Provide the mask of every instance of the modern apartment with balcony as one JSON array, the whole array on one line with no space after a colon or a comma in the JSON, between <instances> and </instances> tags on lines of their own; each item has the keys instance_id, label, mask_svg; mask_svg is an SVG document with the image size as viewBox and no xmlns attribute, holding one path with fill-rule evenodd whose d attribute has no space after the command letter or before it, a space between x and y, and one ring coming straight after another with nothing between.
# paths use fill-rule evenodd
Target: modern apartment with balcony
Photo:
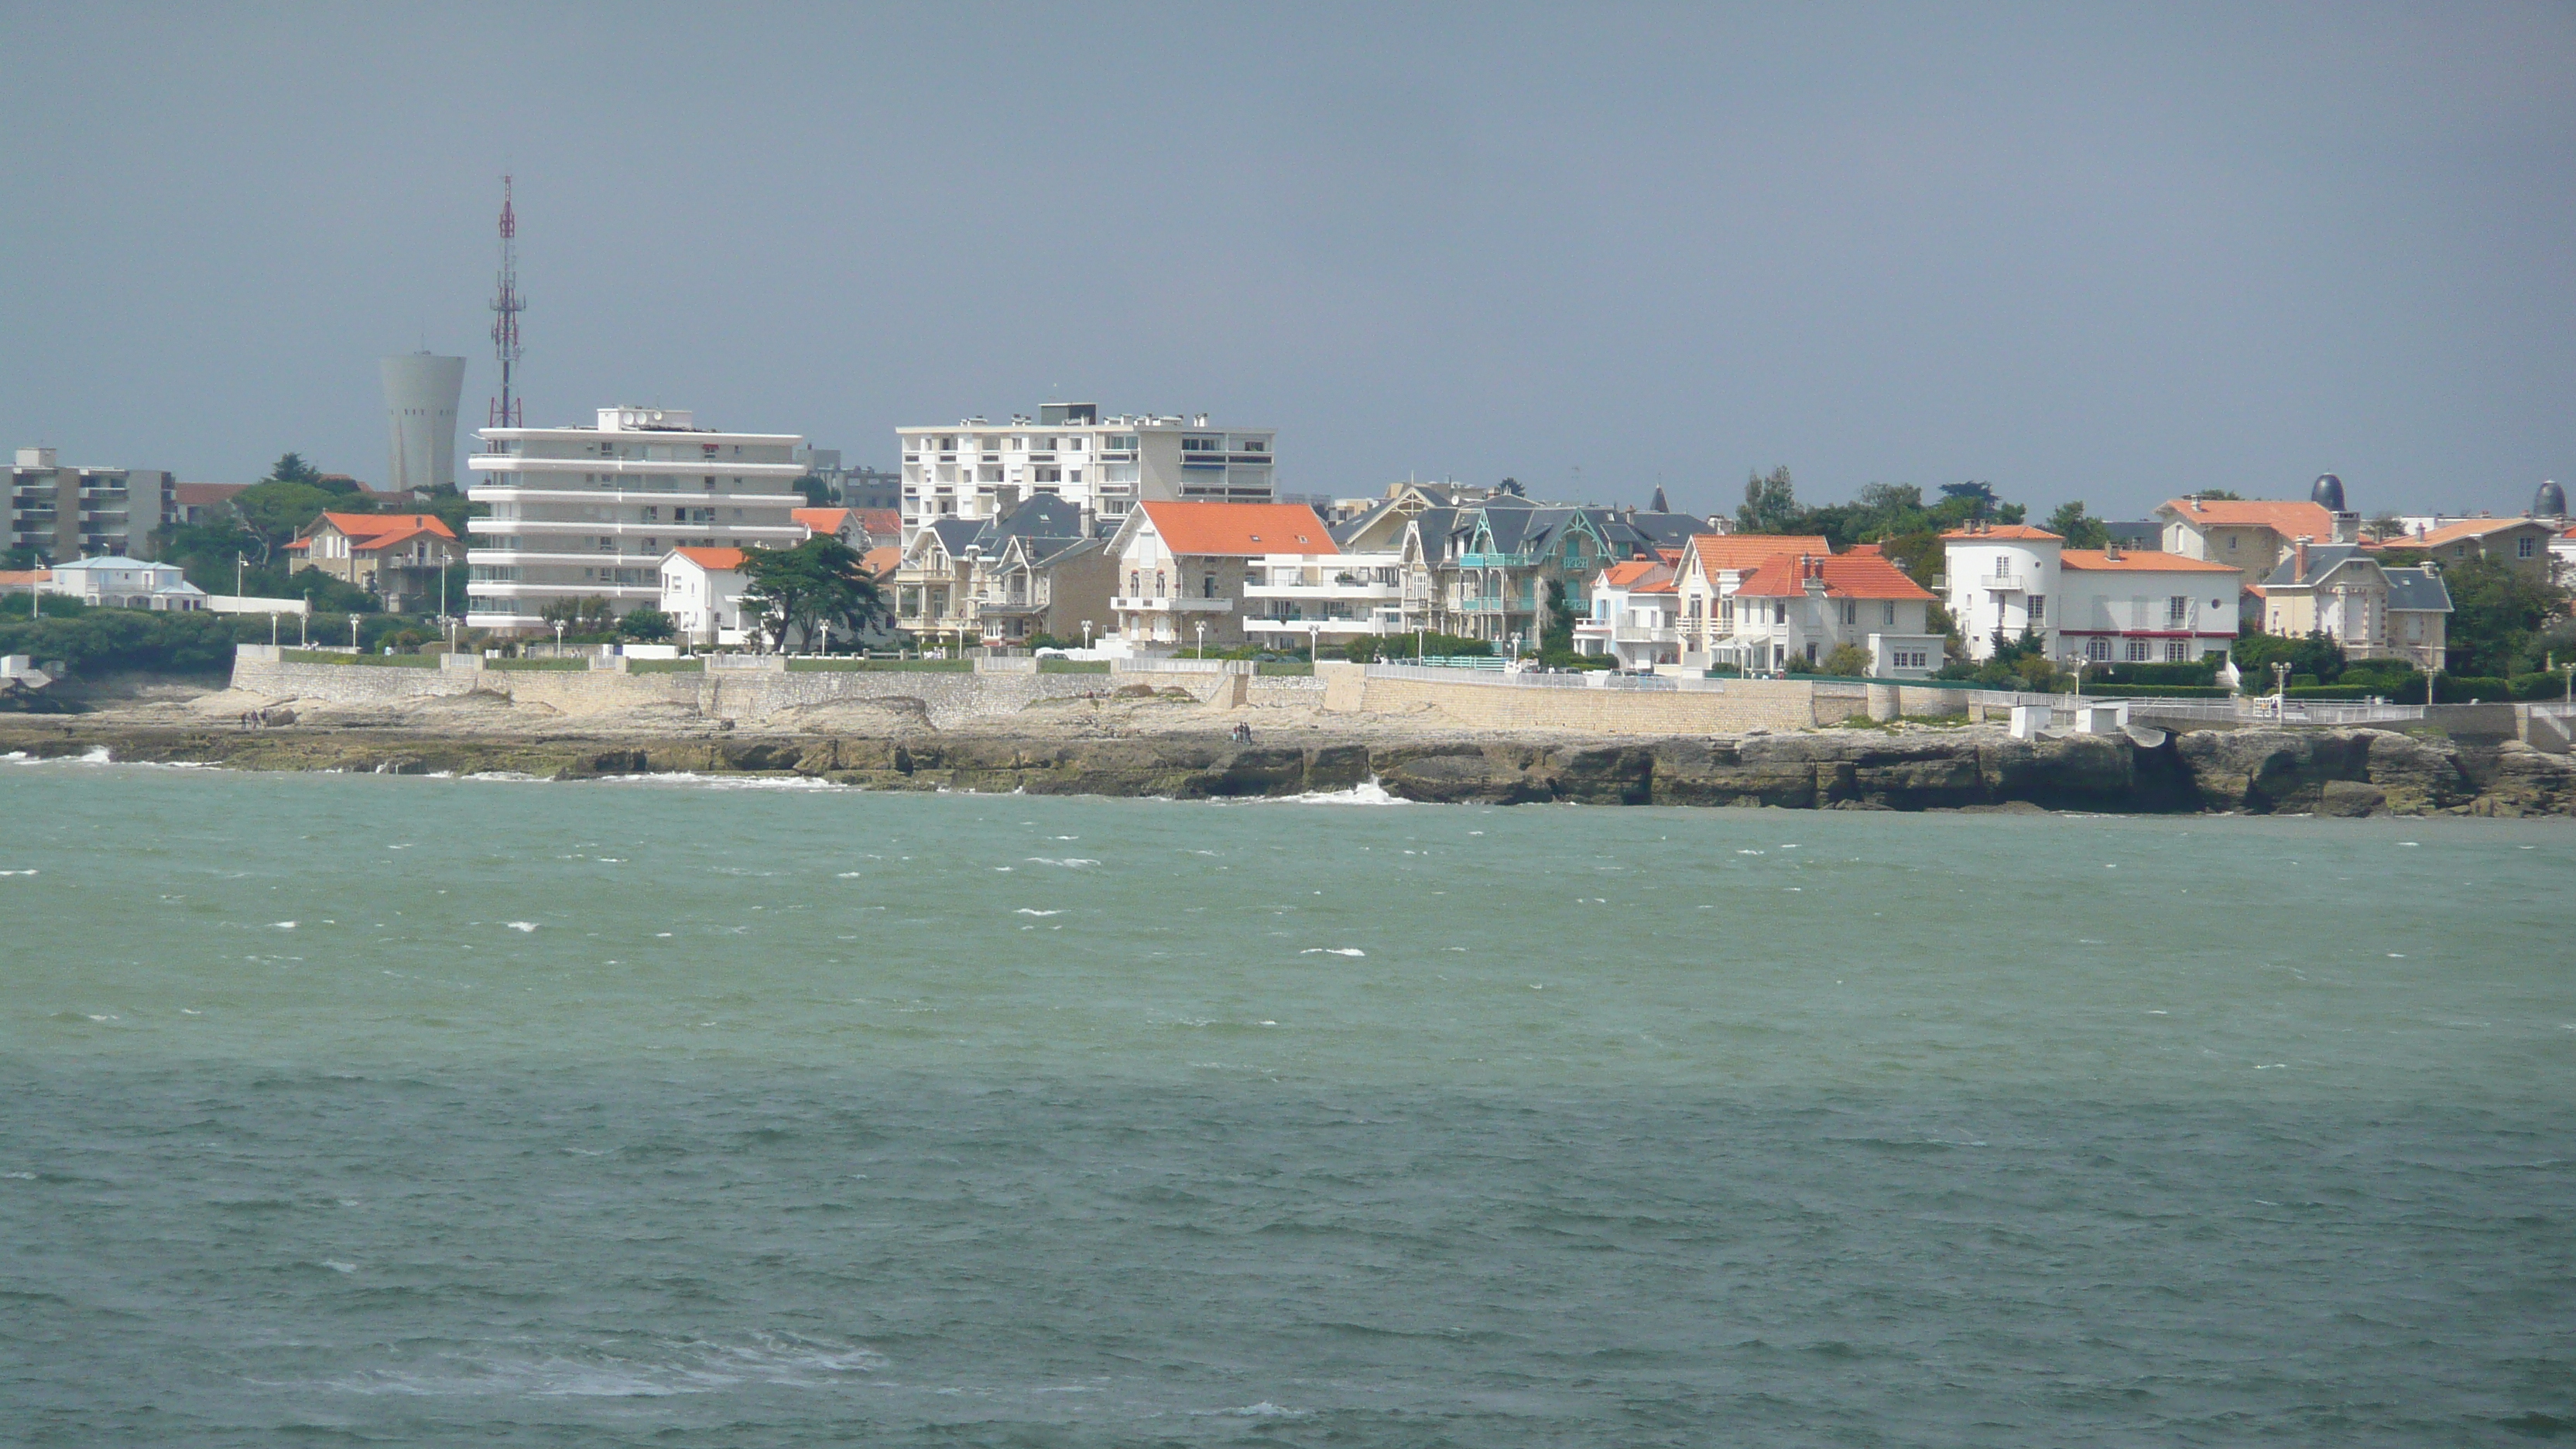
<instances>
[{"instance_id":1,"label":"modern apartment with balcony","mask_svg":"<svg viewBox=\"0 0 2576 1449\"><path fill-rule=\"evenodd\" d=\"M907 541L922 525L940 518L980 519L998 516L1029 497L1054 496L1073 502L1089 523L1116 526L1143 500L1264 503L1274 499L1274 430L1215 426L1207 415L1116 415L1103 419L1093 403L1044 404L1033 418L1021 414L1000 425L975 416L952 426L900 428L903 525Z\"/></svg>"},{"instance_id":2,"label":"modern apartment with balcony","mask_svg":"<svg viewBox=\"0 0 2576 1449\"><path fill-rule=\"evenodd\" d=\"M154 553L154 533L172 518L176 488L170 474L161 470L60 466L55 448L17 448L5 500L7 531L0 552L24 548L43 561L60 564L84 558L110 555L149 559Z\"/></svg>"},{"instance_id":3,"label":"modern apartment with balcony","mask_svg":"<svg viewBox=\"0 0 2576 1449\"><path fill-rule=\"evenodd\" d=\"M699 428L688 410L623 406L599 409L596 427L480 429L481 449L469 459L472 501L490 505L490 516L469 520L469 626L535 632L549 604L594 597L605 599L615 614L659 604L661 560L674 548L790 548L809 533L792 515L806 500L793 488L804 467L796 458L800 435L726 432Z\"/></svg>"},{"instance_id":4,"label":"modern apartment with balcony","mask_svg":"<svg viewBox=\"0 0 2576 1449\"><path fill-rule=\"evenodd\" d=\"M1374 553L1278 552L1246 560L1241 625L1247 640L1284 649L1334 646L1361 636L1405 633L1402 554L1391 551Z\"/></svg>"}]
</instances>

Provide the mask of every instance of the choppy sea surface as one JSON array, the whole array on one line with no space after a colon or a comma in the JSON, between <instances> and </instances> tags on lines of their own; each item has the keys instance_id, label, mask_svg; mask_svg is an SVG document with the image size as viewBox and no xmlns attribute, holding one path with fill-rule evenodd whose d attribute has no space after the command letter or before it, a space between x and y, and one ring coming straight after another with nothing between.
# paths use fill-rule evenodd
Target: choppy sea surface
<instances>
[{"instance_id":1,"label":"choppy sea surface","mask_svg":"<svg viewBox=\"0 0 2576 1449\"><path fill-rule=\"evenodd\" d=\"M2521 1444L2576 1434L2576 956L2568 943L2576 832L2563 823L1461 808L1330 800L1229 805L758 788L683 779L587 783L341 777L0 762L0 1441L52 1445L1650 1445Z\"/></svg>"}]
</instances>

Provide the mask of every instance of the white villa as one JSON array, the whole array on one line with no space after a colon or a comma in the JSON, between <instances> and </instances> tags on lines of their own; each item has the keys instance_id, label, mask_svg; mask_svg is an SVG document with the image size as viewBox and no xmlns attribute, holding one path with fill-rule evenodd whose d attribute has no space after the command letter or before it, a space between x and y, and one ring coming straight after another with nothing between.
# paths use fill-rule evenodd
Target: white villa
<instances>
[{"instance_id":1,"label":"white villa","mask_svg":"<svg viewBox=\"0 0 2576 1449\"><path fill-rule=\"evenodd\" d=\"M2009 639L2036 634L2051 660L2079 658L2090 663L2190 662L2228 650L2237 633L2243 570L2238 562L2159 551L2065 549L2061 536L2027 525L1971 524L1943 535L1948 606L1973 659L1990 658L1998 633ZM2251 524L2238 525L2248 532L2233 535L2246 540L2234 551L2242 560L2257 557L2271 545Z\"/></svg>"}]
</instances>

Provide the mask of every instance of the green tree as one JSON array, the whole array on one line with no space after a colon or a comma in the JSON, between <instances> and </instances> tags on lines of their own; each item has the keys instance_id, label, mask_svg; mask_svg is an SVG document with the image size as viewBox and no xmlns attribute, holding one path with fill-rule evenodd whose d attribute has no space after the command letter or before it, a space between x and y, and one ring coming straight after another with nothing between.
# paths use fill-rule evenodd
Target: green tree
<instances>
[{"instance_id":1,"label":"green tree","mask_svg":"<svg viewBox=\"0 0 2576 1449\"><path fill-rule=\"evenodd\" d=\"M289 451L281 456L264 481L296 483L319 486L323 477L320 471L305 460L299 452Z\"/></svg>"},{"instance_id":2,"label":"green tree","mask_svg":"<svg viewBox=\"0 0 2576 1449\"><path fill-rule=\"evenodd\" d=\"M853 635L887 617L882 597L858 554L830 535L819 535L791 549L756 549L748 551L742 570L748 580L742 602L759 617L774 649L784 649L791 634L801 642L815 641L826 623Z\"/></svg>"},{"instance_id":3,"label":"green tree","mask_svg":"<svg viewBox=\"0 0 2576 1449\"><path fill-rule=\"evenodd\" d=\"M2274 663L2288 663L2292 677L2309 676L2324 684L2336 683L2345 669L2343 649L2329 636L2320 631L2303 636L2279 636L2256 632L2239 635L2229 653L2240 673L2243 689L2249 693L2267 692L2274 686Z\"/></svg>"},{"instance_id":4,"label":"green tree","mask_svg":"<svg viewBox=\"0 0 2576 1449\"><path fill-rule=\"evenodd\" d=\"M793 487L804 496L809 506L816 507L832 506L836 501L829 483L820 476L809 474L796 480Z\"/></svg>"},{"instance_id":5,"label":"green tree","mask_svg":"<svg viewBox=\"0 0 2576 1449\"><path fill-rule=\"evenodd\" d=\"M2446 628L2448 674L2499 677L2539 671L2550 648L2543 635L2553 621L2568 614L2569 592L2499 561L2473 559L2450 564L2441 574L2454 606ZM2393 550L2382 562L2397 567L2400 560L2420 560L2421 556Z\"/></svg>"},{"instance_id":6,"label":"green tree","mask_svg":"<svg viewBox=\"0 0 2576 1449\"><path fill-rule=\"evenodd\" d=\"M1869 651L1859 644L1846 642L1835 647L1821 662L1822 672L1829 676L1849 678L1865 677L1869 674L1872 661Z\"/></svg>"},{"instance_id":7,"label":"green tree","mask_svg":"<svg viewBox=\"0 0 2576 1449\"><path fill-rule=\"evenodd\" d=\"M2228 489L2212 487L2198 490L2186 496L2211 501L2241 501L2241 494Z\"/></svg>"},{"instance_id":8,"label":"green tree","mask_svg":"<svg viewBox=\"0 0 2576 1449\"><path fill-rule=\"evenodd\" d=\"M1786 465L1779 465L1767 476L1757 473L1749 474L1745 490L1745 500L1737 515L1738 530L1745 533L1772 534L1791 532L1802 516L1796 497L1791 473Z\"/></svg>"},{"instance_id":9,"label":"green tree","mask_svg":"<svg viewBox=\"0 0 2576 1449\"><path fill-rule=\"evenodd\" d=\"M656 608L647 606L631 610L617 621L617 632L626 638L642 642L666 642L673 638L677 631L676 621L668 614Z\"/></svg>"},{"instance_id":10,"label":"green tree","mask_svg":"<svg viewBox=\"0 0 2576 1449\"><path fill-rule=\"evenodd\" d=\"M2372 541L2383 542L2404 536L2406 531L2403 520L2392 511L2384 511L2375 515L2364 524L2364 531Z\"/></svg>"},{"instance_id":11,"label":"green tree","mask_svg":"<svg viewBox=\"0 0 2576 1449\"><path fill-rule=\"evenodd\" d=\"M2084 503L2079 500L2069 500L2053 511L2045 525L2047 531L2061 535L2067 548L2102 549L2108 541L2107 525L2101 520L2090 516Z\"/></svg>"}]
</instances>

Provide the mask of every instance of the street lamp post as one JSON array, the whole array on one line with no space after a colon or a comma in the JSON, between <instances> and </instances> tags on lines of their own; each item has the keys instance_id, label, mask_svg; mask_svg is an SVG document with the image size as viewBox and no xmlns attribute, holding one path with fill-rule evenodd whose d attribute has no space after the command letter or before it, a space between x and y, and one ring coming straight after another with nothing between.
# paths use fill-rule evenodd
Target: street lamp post
<instances>
[{"instance_id":1,"label":"street lamp post","mask_svg":"<svg viewBox=\"0 0 2576 1449\"><path fill-rule=\"evenodd\" d=\"M1197 641L1197 656L1200 660L1204 661L1204 637L1206 625L1204 620L1195 621L1194 627Z\"/></svg>"},{"instance_id":2,"label":"street lamp post","mask_svg":"<svg viewBox=\"0 0 2576 1449\"><path fill-rule=\"evenodd\" d=\"M237 552L236 559L236 583L235 598L238 599L242 596L245 561L244 556Z\"/></svg>"},{"instance_id":3,"label":"street lamp post","mask_svg":"<svg viewBox=\"0 0 2576 1449\"><path fill-rule=\"evenodd\" d=\"M2286 718L2286 683L2293 666L2289 661L2274 661L2270 666L2276 678L2276 718Z\"/></svg>"},{"instance_id":4,"label":"street lamp post","mask_svg":"<svg viewBox=\"0 0 2576 1449\"><path fill-rule=\"evenodd\" d=\"M1310 636L1309 657L1310 666L1318 661L1320 648L1320 623L1310 622L1309 629Z\"/></svg>"},{"instance_id":5,"label":"street lamp post","mask_svg":"<svg viewBox=\"0 0 2576 1449\"><path fill-rule=\"evenodd\" d=\"M556 656L559 657L564 629L564 623L559 620L552 623L556 638Z\"/></svg>"},{"instance_id":6,"label":"street lamp post","mask_svg":"<svg viewBox=\"0 0 2576 1449\"><path fill-rule=\"evenodd\" d=\"M1084 641L1084 647L1086 652L1090 651L1094 626L1093 621L1086 619L1081 622Z\"/></svg>"},{"instance_id":7,"label":"street lamp post","mask_svg":"<svg viewBox=\"0 0 2576 1449\"><path fill-rule=\"evenodd\" d=\"M350 623L352 639L352 653L357 652L359 643L359 626L360 622L357 616L353 613L350 618Z\"/></svg>"}]
</instances>

